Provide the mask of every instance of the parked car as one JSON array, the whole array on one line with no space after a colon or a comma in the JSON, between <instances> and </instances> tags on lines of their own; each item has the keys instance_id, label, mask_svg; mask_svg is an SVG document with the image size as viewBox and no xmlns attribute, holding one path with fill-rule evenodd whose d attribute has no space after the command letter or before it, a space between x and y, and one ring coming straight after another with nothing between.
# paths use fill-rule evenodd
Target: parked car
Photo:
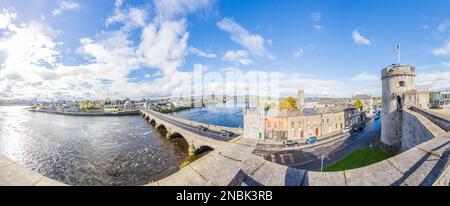
<instances>
[{"instance_id":1,"label":"parked car","mask_svg":"<svg viewBox=\"0 0 450 206\"><path fill-rule=\"evenodd\" d=\"M197 125L197 130L203 132L209 129L203 126L199 125L198 127Z\"/></svg>"},{"instance_id":2,"label":"parked car","mask_svg":"<svg viewBox=\"0 0 450 206\"><path fill-rule=\"evenodd\" d=\"M344 133L349 132L351 129L351 127L347 126L349 127L345 127L342 131Z\"/></svg>"},{"instance_id":3,"label":"parked car","mask_svg":"<svg viewBox=\"0 0 450 206\"><path fill-rule=\"evenodd\" d=\"M226 130L222 130L221 129L220 134L222 137L230 138L233 134L232 132Z\"/></svg>"},{"instance_id":4,"label":"parked car","mask_svg":"<svg viewBox=\"0 0 450 206\"><path fill-rule=\"evenodd\" d=\"M306 144L313 144L318 142L318 138L314 136L312 137L311 137L306 140Z\"/></svg>"},{"instance_id":5,"label":"parked car","mask_svg":"<svg viewBox=\"0 0 450 206\"><path fill-rule=\"evenodd\" d=\"M363 130L364 128L364 124L362 124L352 127L352 129L354 132L358 132Z\"/></svg>"},{"instance_id":6,"label":"parked car","mask_svg":"<svg viewBox=\"0 0 450 206\"><path fill-rule=\"evenodd\" d=\"M297 141L293 140L285 140L284 139L283 144L289 146L297 145L299 143Z\"/></svg>"}]
</instances>

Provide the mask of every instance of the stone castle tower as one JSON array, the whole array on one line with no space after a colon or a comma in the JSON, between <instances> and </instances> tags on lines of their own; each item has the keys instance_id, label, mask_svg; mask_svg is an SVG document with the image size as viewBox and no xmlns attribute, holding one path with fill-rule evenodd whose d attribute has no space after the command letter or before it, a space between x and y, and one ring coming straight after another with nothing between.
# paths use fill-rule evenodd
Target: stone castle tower
<instances>
[{"instance_id":1,"label":"stone castle tower","mask_svg":"<svg viewBox=\"0 0 450 206\"><path fill-rule=\"evenodd\" d=\"M415 68L408 65L394 64L389 66L381 71L382 87L382 94L383 108L382 115L381 138L381 145L384 151L391 154L395 154L399 153L401 149L402 133L402 111L405 104L405 95L409 91L414 90L413 82L415 77Z\"/></svg>"}]
</instances>

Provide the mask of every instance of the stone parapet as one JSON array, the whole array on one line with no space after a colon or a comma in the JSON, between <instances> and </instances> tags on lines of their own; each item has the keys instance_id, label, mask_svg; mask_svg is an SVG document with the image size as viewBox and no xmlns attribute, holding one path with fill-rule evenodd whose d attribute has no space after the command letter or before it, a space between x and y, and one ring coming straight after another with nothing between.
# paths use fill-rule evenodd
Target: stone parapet
<instances>
[{"instance_id":1,"label":"stone parapet","mask_svg":"<svg viewBox=\"0 0 450 206\"><path fill-rule=\"evenodd\" d=\"M17 163L5 156L0 155L0 185L3 186L62 186L66 185L57 181L46 177L34 171L28 169Z\"/></svg>"},{"instance_id":2,"label":"stone parapet","mask_svg":"<svg viewBox=\"0 0 450 206\"><path fill-rule=\"evenodd\" d=\"M402 75L415 76L416 74L415 67L413 67L409 65L404 65L394 64L385 68L381 71L381 75L382 79L389 77L396 76L404 76Z\"/></svg>"},{"instance_id":3,"label":"stone parapet","mask_svg":"<svg viewBox=\"0 0 450 206\"><path fill-rule=\"evenodd\" d=\"M249 152L253 148L246 148L243 152L243 148L250 146L239 144L239 141L235 143L228 143L227 148L227 153L222 153L220 151L215 151L195 162L189 167L173 175L149 185L164 185L169 182L179 185L219 185L223 186L227 185L254 186L318 186L322 185L351 186L373 186L380 185L384 186L405 185L443 185L448 186L449 182L449 172L450 139L447 134L432 139L409 150L386 160L364 167L350 170L335 172L315 172L298 169L273 163ZM228 156L233 150L241 153L232 157ZM194 175L192 178L187 175ZM197 179L199 182L192 182ZM213 175L216 171L218 175ZM191 174L194 170L195 174Z\"/></svg>"}]
</instances>

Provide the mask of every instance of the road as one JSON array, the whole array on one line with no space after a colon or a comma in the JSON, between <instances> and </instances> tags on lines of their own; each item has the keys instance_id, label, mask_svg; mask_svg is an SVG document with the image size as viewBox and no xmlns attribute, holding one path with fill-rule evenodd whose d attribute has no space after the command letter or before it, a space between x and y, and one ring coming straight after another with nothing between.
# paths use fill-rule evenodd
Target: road
<instances>
[{"instance_id":1,"label":"road","mask_svg":"<svg viewBox=\"0 0 450 206\"><path fill-rule=\"evenodd\" d=\"M227 142L237 137L239 135L233 134L230 138L222 137L220 132L218 131L209 130L203 131L199 131L197 127L199 125L192 125L183 123L167 117L166 116L156 112L148 110L145 111L147 112L158 118L171 124L175 126L203 136L205 137L214 139Z\"/></svg>"},{"instance_id":2,"label":"road","mask_svg":"<svg viewBox=\"0 0 450 206\"><path fill-rule=\"evenodd\" d=\"M381 131L381 119L378 120L372 119L366 123L366 127L360 132L352 135L347 138L339 138L337 140L302 149L295 150L273 151L261 149L254 150L254 153L262 156L266 159L273 162L285 165L289 165L297 168L315 171L320 171L321 163L321 156L324 155L324 168L334 163L351 152L357 149L367 148L371 146L377 146L379 142Z\"/></svg>"}]
</instances>

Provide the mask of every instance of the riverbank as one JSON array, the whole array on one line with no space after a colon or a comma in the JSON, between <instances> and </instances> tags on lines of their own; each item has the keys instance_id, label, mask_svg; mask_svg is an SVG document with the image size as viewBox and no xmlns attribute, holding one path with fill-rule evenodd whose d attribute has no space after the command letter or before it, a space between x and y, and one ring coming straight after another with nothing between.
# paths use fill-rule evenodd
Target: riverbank
<instances>
[{"instance_id":1,"label":"riverbank","mask_svg":"<svg viewBox=\"0 0 450 206\"><path fill-rule=\"evenodd\" d=\"M42 110L30 109L27 111L44 113L55 114L63 115L78 116L123 116L134 115L138 115L140 114L140 110L125 111L115 112L64 112L52 111Z\"/></svg>"}]
</instances>

